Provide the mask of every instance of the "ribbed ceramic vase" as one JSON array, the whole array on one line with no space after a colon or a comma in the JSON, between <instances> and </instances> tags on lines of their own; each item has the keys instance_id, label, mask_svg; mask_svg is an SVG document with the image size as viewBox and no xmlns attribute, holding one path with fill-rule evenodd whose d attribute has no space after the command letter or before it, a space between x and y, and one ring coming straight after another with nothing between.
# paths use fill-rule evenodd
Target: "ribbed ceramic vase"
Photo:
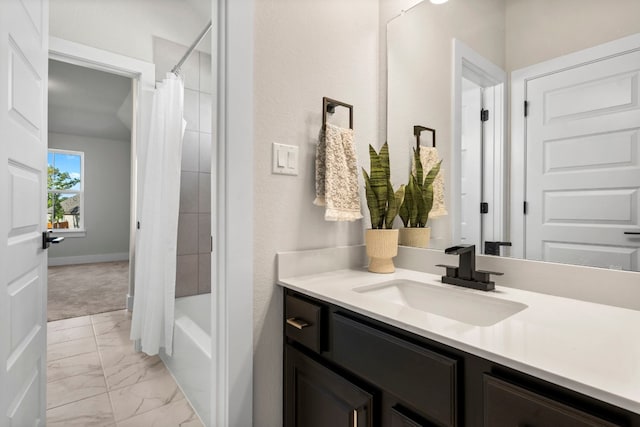
<instances>
[{"instance_id":1,"label":"ribbed ceramic vase","mask_svg":"<svg viewBox=\"0 0 640 427\"><path fill-rule=\"evenodd\" d=\"M375 273L392 273L396 270L393 261L393 257L397 256L398 248L398 243L399 229L367 229L365 236L366 250L367 254L370 259L368 270Z\"/></svg>"},{"instance_id":2,"label":"ribbed ceramic vase","mask_svg":"<svg viewBox=\"0 0 640 427\"><path fill-rule=\"evenodd\" d=\"M414 228L403 228L399 229L399 244L403 246L407 246L419 248L428 248L430 239L430 227L418 227Z\"/></svg>"}]
</instances>

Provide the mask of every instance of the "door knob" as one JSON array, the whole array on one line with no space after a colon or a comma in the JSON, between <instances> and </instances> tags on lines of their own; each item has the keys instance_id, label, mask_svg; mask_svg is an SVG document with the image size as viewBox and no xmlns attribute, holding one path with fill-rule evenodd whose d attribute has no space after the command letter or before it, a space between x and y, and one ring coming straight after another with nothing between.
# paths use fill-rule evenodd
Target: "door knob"
<instances>
[{"instance_id":1,"label":"door knob","mask_svg":"<svg viewBox=\"0 0 640 427\"><path fill-rule=\"evenodd\" d=\"M63 241L64 241L65 237L52 237L51 235L52 231L46 231L42 233L42 249L48 249L51 244L58 244Z\"/></svg>"}]
</instances>

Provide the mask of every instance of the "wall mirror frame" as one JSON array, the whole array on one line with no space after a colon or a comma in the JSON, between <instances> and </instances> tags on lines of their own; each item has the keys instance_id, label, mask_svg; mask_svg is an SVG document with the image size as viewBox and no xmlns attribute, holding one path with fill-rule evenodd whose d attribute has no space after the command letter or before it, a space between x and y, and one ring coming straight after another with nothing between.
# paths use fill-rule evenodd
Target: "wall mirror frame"
<instances>
[{"instance_id":1,"label":"wall mirror frame","mask_svg":"<svg viewBox=\"0 0 640 427\"><path fill-rule=\"evenodd\" d=\"M402 167L410 168L410 151L414 143L410 126L420 124L436 128L446 185L445 195L449 216L429 221L433 231L430 248L441 249L452 244L473 243L482 251L482 242L510 240L513 244L503 255L534 260L634 271L640 270L640 131L640 21L631 17L640 15L640 3L624 0L614 9L599 0L452 0L439 6L423 0L387 23L387 139L400 170L395 179L399 185L404 180ZM478 126L465 124L466 92L480 88L481 110L489 99L492 122L489 127L480 125L480 147L464 141ZM480 214L480 205L490 199L490 215ZM499 89L486 95L484 91L495 86Z\"/></svg>"}]
</instances>

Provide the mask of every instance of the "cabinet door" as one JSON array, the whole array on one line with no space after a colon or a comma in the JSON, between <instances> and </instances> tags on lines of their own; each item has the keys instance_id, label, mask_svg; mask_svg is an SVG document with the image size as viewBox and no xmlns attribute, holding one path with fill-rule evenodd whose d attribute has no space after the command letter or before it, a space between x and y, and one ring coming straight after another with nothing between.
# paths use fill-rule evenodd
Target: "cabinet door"
<instances>
[{"instance_id":1,"label":"cabinet door","mask_svg":"<svg viewBox=\"0 0 640 427\"><path fill-rule=\"evenodd\" d=\"M355 385L326 367L306 356L288 344L285 350L285 427L372 427L372 418L373 398L372 394Z\"/></svg>"},{"instance_id":2,"label":"cabinet door","mask_svg":"<svg viewBox=\"0 0 640 427\"><path fill-rule=\"evenodd\" d=\"M485 374L484 379L484 427L512 427L517 426L540 427L613 427L618 425L604 420L515 385Z\"/></svg>"}]
</instances>

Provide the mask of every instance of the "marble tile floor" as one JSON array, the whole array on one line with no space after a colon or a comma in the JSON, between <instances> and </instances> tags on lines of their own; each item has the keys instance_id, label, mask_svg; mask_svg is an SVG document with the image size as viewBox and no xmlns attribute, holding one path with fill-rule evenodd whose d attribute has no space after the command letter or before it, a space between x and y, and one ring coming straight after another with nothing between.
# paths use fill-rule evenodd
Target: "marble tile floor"
<instances>
[{"instance_id":1,"label":"marble tile floor","mask_svg":"<svg viewBox=\"0 0 640 427\"><path fill-rule=\"evenodd\" d=\"M130 314L125 310L111 312L56 321L48 323L47 410L47 427L93 426L118 427L199 427L203 425L178 387L159 357L135 353L129 340Z\"/></svg>"}]
</instances>

